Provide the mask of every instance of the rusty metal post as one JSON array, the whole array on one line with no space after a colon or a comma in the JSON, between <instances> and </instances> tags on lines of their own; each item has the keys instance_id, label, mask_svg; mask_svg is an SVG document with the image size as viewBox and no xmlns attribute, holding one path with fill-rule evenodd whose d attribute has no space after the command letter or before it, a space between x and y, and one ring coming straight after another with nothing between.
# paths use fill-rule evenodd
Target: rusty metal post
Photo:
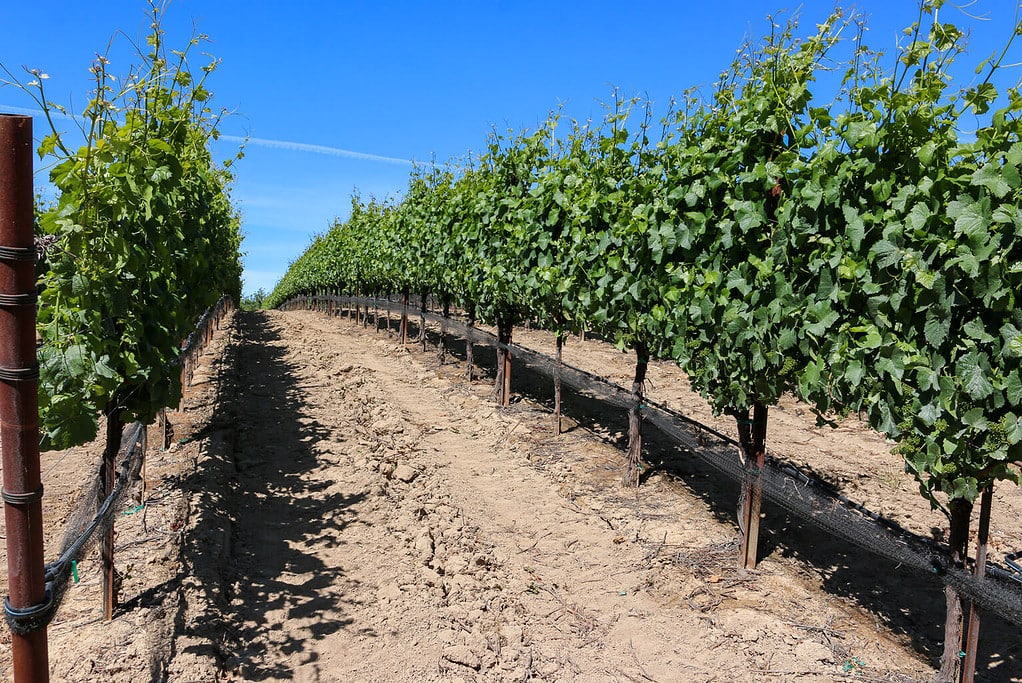
<instances>
[{"instance_id":1,"label":"rusty metal post","mask_svg":"<svg viewBox=\"0 0 1022 683\"><path fill-rule=\"evenodd\" d=\"M510 404L511 389L512 355L511 351L507 350L504 355L504 359L503 386L501 391L502 399L502 405L507 408Z\"/></svg>"},{"instance_id":2,"label":"rusty metal post","mask_svg":"<svg viewBox=\"0 0 1022 683\"><path fill-rule=\"evenodd\" d=\"M25 618L37 611L44 611L49 601L45 587L43 549L42 487L40 469L38 415L38 367L36 357L36 334L32 119L28 116L0 115L0 445L3 461L2 495L5 515L9 595L4 607L8 617ZM15 683L49 681L47 633L44 626L25 633L12 633L13 674Z\"/></svg>"},{"instance_id":3,"label":"rusty metal post","mask_svg":"<svg viewBox=\"0 0 1022 683\"><path fill-rule=\"evenodd\" d=\"M510 342L509 317L497 312L495 319L497 331L497 344L495 348L496 365L494 383L491 398L500 406L505 408L508 404L506 373L508 366L507 356L508 352L507 346Z\"/></svg>"}]
</instances>

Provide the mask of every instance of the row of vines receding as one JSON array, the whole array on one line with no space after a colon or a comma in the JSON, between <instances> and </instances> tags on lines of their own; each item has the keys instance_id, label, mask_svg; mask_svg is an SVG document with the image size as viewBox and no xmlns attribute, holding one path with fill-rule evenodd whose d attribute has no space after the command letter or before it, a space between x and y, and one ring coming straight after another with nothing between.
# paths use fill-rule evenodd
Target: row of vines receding
<instances>
[{"instance_id":1,"label":"row of vines receding","mask_svg":"<svg viewBox=\"0 0 1022 683\"><path fill-rule=\"evenodd\" d=\"M135 46L135 65L118 77L107 54L99 54L89 70L94 83L83 111L74 113L50 99L43 70L31 69L26 83L4 65L0 65L7 78L0 85L17 86L34 100L50 127L38 148L57 198L37 209L37 241L46 248L39 265L40 421L44 448L61 448L91 440L97 433L97 416L106 414L112 435L122 423L137 419L148 424L162 408L177 405L180 394L180 369L175 366L183 343L201 314L225 293L241 300L240 218L230 199L231 161L219 164L210 153L222 112L213 111L207 82L219 61L197 52L207 37L195 34L181 50L168 47L161 24L161 3L150 2L151 29L144 44Z\"/></svg>"},{"instance_id":2,"label":"row of vines receding","mask_svg":"<svg viewBox=\"0 0 1022 683\"><path fill-rule=\"evenodd\" d=\"M687 90L664 119L655 122L649 104L616 96L601 123L565 121L555 113L536 131L493 135L483 155L460 163L416 168L401 200L354 200L351 215L314 240L266 300L273 307L295 296L323 293L426 293L462 307L471 318L494 323L503 342L526 317L555 332L594 330L636 353L638 398L644 365L650 356L675 359L717 411L735 416L747 457L762 457L767 411L787 391L810 403L820 416L856 412L893 440L924 496L952 519L952 551L962 557L973 502L997 481L1019 482L1022 457L1022 313L1015 300L1022 287L1022 101L1017 86L999 87L1019 24L1007 28L1005 49L981 63L967 65L966 34L941 16L943 1L925 0L892 59L866 45L864 19L837 11L804 38L794 17L744 46L710 91ZM979 75L966 86L954 77L965 65ZM629 467L637 466L638 449L630 448Z\"/></svg>"},{"instance_id":3,"label":"row of vines receding","mask_svg":"<svg viewBox=\"0 0 1022 683\"><path fill-rule=\"evenodd\" d=\"M37 200L35 234L38 257L38 296L39 424L42 449L66 448L93 440L104 417L106 442L98 474L97 505L109 523L109 501L114 500L123 424L135 420L149 425L164 408L178 405L181 396L185 343L200 317L225 295L241 300L240 219L230 200L230 162L218 163L210 152L221 114L213 111L207 81L219 62L213 58L198 69L191 67L206 36L193 35L181 51L168 48L162 26L163 3L150 0L150 31L143 44L131 44L136 64L119 77L112 72L111 45L90 66L93 84L83 111L75 113L50 99L43 69L29 69L27 82L0 63L0 88L11 85L29 96L44 116L48 127L37 152L48 168L55 200ZM108 523L100 541L104 618L111 620L117 597L112 526ZM61 562L64 583L69 568ZM31 656L46 658L36 648Z\"/></svg>"}]
</instances>

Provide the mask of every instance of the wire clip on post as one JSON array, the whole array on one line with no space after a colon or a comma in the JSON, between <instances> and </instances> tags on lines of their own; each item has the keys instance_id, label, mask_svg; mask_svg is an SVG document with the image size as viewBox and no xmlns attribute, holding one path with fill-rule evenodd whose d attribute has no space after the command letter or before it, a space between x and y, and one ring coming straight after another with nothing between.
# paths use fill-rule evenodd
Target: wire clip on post
<instances>
[{"instance_id":1,"label":"wire clip on post","mask_svg":"<svg viewBox=\"0 0 1022 683\"><path fill-rule=\"evenodd\" d=\"M27 635L46 628L56 612L57 604L53 597L51 584L47 582L44 602L28 608L18 609L12 607L9 598L4 598L4 618L12 632L18 635Z\"/></svg>"}]
</instances>

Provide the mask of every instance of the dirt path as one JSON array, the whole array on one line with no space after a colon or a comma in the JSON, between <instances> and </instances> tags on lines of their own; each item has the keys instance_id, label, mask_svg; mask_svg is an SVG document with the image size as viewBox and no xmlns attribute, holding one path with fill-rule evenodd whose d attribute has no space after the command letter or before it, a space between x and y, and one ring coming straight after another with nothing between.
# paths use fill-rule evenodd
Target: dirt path
<instances>
[{"instance_id":1,"label":"dirt path","mask_svg":"<svg viewBox=\"0 0 1022 683\"><path fill-rule=\"evenodd\" d=\"M125 576L121 607L112 625L98 622L98 579L90 576L73 589L50 634L54 680L81 681L662 681L927 681L939 644L942 603L939 586L840 544L770 509L761 565L754 573L735 569L734 491L650 434L649 455L664 465L635 492L619 486L621 415L574 396L566 433L551 439L549 412L529 397L543 401L544 380L524 372L515 377L525 396L506 410L494 407L487 382L468 383L457 357L437 368L434 353L399 347L387 335L312 313L238 313L211 350L181 413L174 413L176 445L151 457L152 496L144 513L118 521L118 564ZM1018 640L993 638L984 647L985 681L1021 681ZM628 367L600 345L572 361L612 374ZM70 492L90 475L87 468L53 468ZM47 537L58 534L61 513L55 507Z\"/></svg>"},{"instance_id":2,"label":"dirt path","mask_svg":"<svg viewBox=\"0 0 1022 683\"><path fill-rule=\"evenodd\" d=\"M813 586L784 562L767 561L755 574L733 570L734 527L717 521L700 498L664 481L648 482L639 499L617 485L620 451L579 428L549 440L547 414L524 402L503 413L485 399L487 386L454 381L381 336L312 313L239 315L235 394L221 410L237 427L233 447L234 471L226 478L219 516L233 524L219 615L203 628L215 638L216 664L224 680L387 681L472 680L832 681L862 671L883 680L920 679L929 670L886 630ZM208 556L208 545L196 549L196 562ZM173 668L189 671L179 656Z\"/></svg>"}]
</instances>

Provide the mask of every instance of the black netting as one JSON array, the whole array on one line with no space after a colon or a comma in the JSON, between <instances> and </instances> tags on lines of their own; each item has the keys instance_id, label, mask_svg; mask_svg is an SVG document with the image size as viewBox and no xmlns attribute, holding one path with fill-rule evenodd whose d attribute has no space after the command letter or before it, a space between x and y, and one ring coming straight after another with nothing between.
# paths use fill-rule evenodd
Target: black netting
<instances>
[{"instance_id":1,"label":"black netting","mask_svg":"<svg viewBox=\"0 0 1022 683\"><path fill-rule=\"evenodd\" d=\"M12 609L5 601L5 618L13 633L26 634L46 626L55 615L67 591L73 562L80 561L103 534L112 527L121 502L131 483L137 479L146 448L146 428L138 421L124 428L118 456L120 464L114 488L97 509L96 504L100 484L99 477L92 477L92 484L84 488L75 507L67 521L59 559L45 566L46 601L42 604L25 610Z\"/></svg>"},{"instance_id":2,"label":"black netting","mask_svg":"<svg viewBox=\"0 0 1022 683\"><path fill-rule=\"evenodd\" d=\"M131 483L137 480L147 447L146 426L136 421L123 430L117 459L120 463L116 480L112 491L97 508L96 504L101 483L98 476L93 477L90 485L84 488L74 509L66 522L60 557L45 567L46 600L42 604L26 609L14 609L5 599L4 610L5 619L14 633L25 634L46 626L56 613L67 591L73 563L80 561L113 524L122 500ZM218 328L221 318L232 306L231 297L224 295L202 314L196 326L183 345L181 354L174 364L183 363L190 378L195 359L209 340L214 326Z\"/></svg>"}]
</instances>

